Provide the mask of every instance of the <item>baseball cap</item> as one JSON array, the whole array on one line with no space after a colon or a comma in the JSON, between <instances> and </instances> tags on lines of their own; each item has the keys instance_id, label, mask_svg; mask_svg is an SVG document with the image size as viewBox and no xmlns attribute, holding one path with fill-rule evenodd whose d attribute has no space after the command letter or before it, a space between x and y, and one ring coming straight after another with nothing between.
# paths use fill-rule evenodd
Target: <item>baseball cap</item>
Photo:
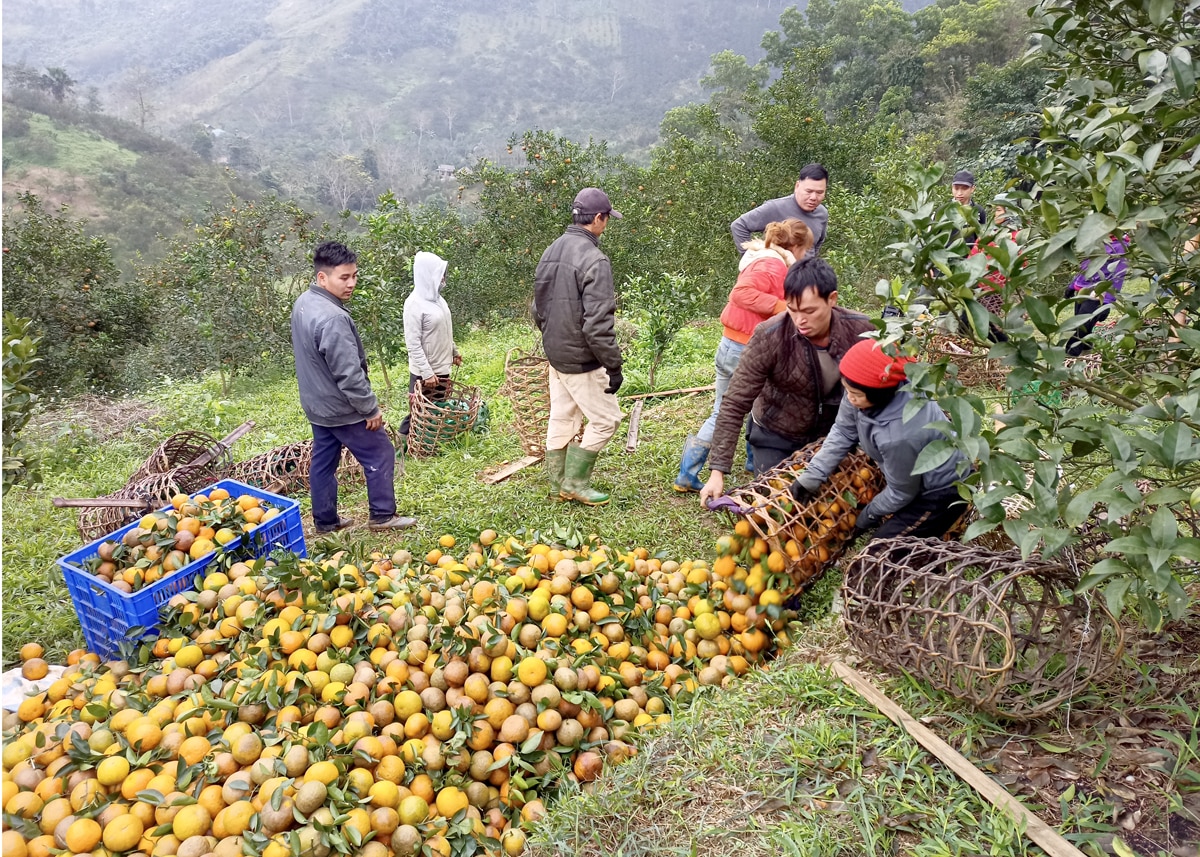
<instances>
[{"instance_id":1,"label":"baseball cap","mask_svg":"<svg viewBox=\"0 0 1200 857\"><path fill-rule=\"evenodd\" d=\"M974 175L970 172L966 170L958 170L953 177L952 184L957 185L963 185L974 186L976 183Z\"/></svg>"},{"instance_id":2,"label":"baseball cap","mask_svg":"<svg viewBox=\"0 0 1200 857\"><path fill-rule=\"evenodd\" d=\"M613 218L622 219L622 214L613 208L608 196L603 190L593 187L587 187L578 192L572 206L572 214L610 214Z\"/></svg>"}]
</instances>

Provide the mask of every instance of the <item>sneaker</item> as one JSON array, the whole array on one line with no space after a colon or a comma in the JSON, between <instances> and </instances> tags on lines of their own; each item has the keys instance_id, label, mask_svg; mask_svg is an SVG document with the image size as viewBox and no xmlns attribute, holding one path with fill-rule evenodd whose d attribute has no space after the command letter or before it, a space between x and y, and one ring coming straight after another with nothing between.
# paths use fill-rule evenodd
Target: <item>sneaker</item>
<instances>
[{"instance_id":1,"label":"sneaker","mask_svg":"<svg viewBox=\"0 0 1200 857\"><path fill-rule=\"evenodd\" d=\"M397 515L382 521L371 521L369 524L369 529L378 531L379 530L406 529L413 527L417 524L417 520L412 517L405 517Z\"/></svg>"},{"instance_id":2,"label":"sneaker","mask_svg":"<svg viewBox=\"0 0 1200 857\"><path fill-rule=\"evenodd\" d=\"M314 531L320 534L326 534L336 532L352 526L354 522L352 518L343 517L339 517L337 523L329 527L322 527L314 524Z\"/></svg>"}]
</instances>

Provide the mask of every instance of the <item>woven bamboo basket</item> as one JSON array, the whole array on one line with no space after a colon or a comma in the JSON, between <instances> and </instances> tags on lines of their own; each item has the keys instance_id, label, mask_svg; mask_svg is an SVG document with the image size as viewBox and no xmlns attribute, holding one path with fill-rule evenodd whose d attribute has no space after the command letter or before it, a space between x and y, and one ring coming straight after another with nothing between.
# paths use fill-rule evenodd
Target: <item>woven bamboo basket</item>
<instances>
[{"instance_id":1,"label":"woven bamboo basket","mask_svg":"<svg viewBox=\"0 0 1200 857\"><path fill-rule=\"evenodd\" d=\"M431 457L437 454L444 445L472 429L479 417L482 401L479 389L451 379L440 384L429 393L420 385L409 395L410 407L410 426L407 444L408 453L417 458Z\"/></svg>"},{"instance_id":2,"label":"woven bamboo basket","mask_svg":"<svg viewBox=\"0 0 1200 857\"><path fill-rule=\"evenodd\" d=\"M294 492L303 492L308 490L312 450L312 440L307 440L279 446L240 462L234 463L230 477L274 493L288 495Z\"/></svg>"},{"instance_id":3,"label":"woven bamboo basket","mask_svg":"<svg viewBox=\"0 0 1200 857\"><path fill-rule=\"evenodd\" d=\"M76 526L84 541L93 541L139 518L149 509L167 505L176 494L197 492L223 478L227 471L222 471L220 475L214 475L214 470L209 465L197 466L184 465L162 472L152 472L133 479L121 489L100 499L128 499L141 501L144 507L86 507L80 509Z\"/></svg>"},{"instance_id":4,"label":"woven bamboo basket","mask_svg":"<svg viewBox=\"0 0 1200 857\"><path fill-rule=\"evenodd\" d=\"M159 507L169 503L174 494L194 492L227 476L233 463L230 451L223 443L203 432L190 430L171 435L157 446L122 488L99 499L139 499L149 507ZM81 507L77 519L77 530L85 541L95 540L141 516L144 511L133 507L101 507ZM206 464L194 465L190 463L207 453L212 456Z\"/></svg>"},{"instance_id":5,"label":"woven bamboo basket","mask_svg":"<svg viewBox=\"0 0 1200 857\"><path fill-rule=\"evenodd\" d=\"M523 450L528 456L544 456L550 410L549 377L549 363L539 345L528 351L518 348L511 349L506 353L504 381L499 392L511 400L513 412L513 422Z\"/></svg>"},{"instance_id":6,"label":"woven bamboo basket","mask_svg":"<svg viewBox=\"0 0 1200 857\"><path fill-rule=\"evenodd\" d=\"M865 657L885 667L915 674L931 685L992 714L1014 720L1031 720L1047 715L1095 681L1113 672L1123 649L1123 632L1100 598L1072 594L1079 577L1073 568L1057 561L1022 560L1019 551L995 552L973 545L929 539L899 538L873 541L847 564L843 589L845 624L852 644Z\"/></svg>"},{"instance_id":7,"label":"woven bamboo basket","mask_svg":"<svg viewBox=\"0 0 1200 857\"><path fill-rule=\"evenodd\" d=\"M858 510L885 487L882 473L866 454L857 450L846 456L824 485L820 496L806 503L797 503L789 491L796 475L805 469L821 446L819 440L794 453L774 468L747 485L729 492L730 499L748 511L745 516L753 531L766 542L770 549L780 551L786 558L786 569L796 591L803 590L835 561L845 549L853 531Z\"/></svg>"},{"instance_id":8,"label":"woven bamboo basket","mask_svg":"<svg viewBox=\"0 0 1200 857\"><path fill-rule=\"evenodd\" d=\"M219 481L233 464L231 452L218 440L203 432L191 430L173 434L158 445L143 464L128 480L129 485L153 474L166 473L178 467L189 464L206 453L215 452L214 458L206 465L215 475L213 481Z\"/></svg>"}]
</instances>

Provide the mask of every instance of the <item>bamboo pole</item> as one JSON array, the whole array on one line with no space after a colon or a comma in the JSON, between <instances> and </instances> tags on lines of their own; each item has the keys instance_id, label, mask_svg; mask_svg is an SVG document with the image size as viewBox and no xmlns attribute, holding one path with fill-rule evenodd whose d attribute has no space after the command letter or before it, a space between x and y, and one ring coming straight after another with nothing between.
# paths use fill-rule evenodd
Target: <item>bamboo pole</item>
<instances>
[{"instance_id":1,"label":"bamboo pole","mask_svg":"<svg viewBox=\"0 0 1200 857\"><path fill-rule=\"evenodd\" d=\"M899 726L993 804L1024 825L1026 836L1052 857L1087 857L1071 844L967 759L880 691L857 671L840 661L834 661L830 667L835 674Z\"/></svg>"}]
</instances>

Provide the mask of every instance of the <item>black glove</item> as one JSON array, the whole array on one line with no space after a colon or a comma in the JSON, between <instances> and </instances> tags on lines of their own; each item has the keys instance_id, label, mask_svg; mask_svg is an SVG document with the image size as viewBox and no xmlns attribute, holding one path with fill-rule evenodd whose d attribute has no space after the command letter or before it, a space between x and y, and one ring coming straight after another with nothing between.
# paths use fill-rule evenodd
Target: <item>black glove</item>
<instances>
[{"instance_id":1,"label":"black glove","mask_svg":"<svg viewBox=\"0 0 1200 857\"><path fill-rule=\"evenodd\" d=\"M871 510L870 505L861 508L856 518L855 535L861 535L864 531L875 529L882 521L883 516L876 513Z\"/></svg>"},{"instance_id":2,"label":"black glove","mask_svg":"<svg viewBox=\"0 0 1200 857\"><path fill-rule=\"evenodd\" d=\"M814 491L809 489L804 486L797 480L790 486L789 490L795 501L799 503L806 503L812 500L816 495Z\"/></svg>"},{"instance_id":3,"label":"black glove","mask_svg":"<svg viewBox=\"0 0 1200 857\"><path fill-rule=\"evenodd\" d=\"M620 368L611 368L606 370L609 378L609 384L604 392L607 394L616 394L622 385L624 379Z\"/></svg>"}]
</instances>

